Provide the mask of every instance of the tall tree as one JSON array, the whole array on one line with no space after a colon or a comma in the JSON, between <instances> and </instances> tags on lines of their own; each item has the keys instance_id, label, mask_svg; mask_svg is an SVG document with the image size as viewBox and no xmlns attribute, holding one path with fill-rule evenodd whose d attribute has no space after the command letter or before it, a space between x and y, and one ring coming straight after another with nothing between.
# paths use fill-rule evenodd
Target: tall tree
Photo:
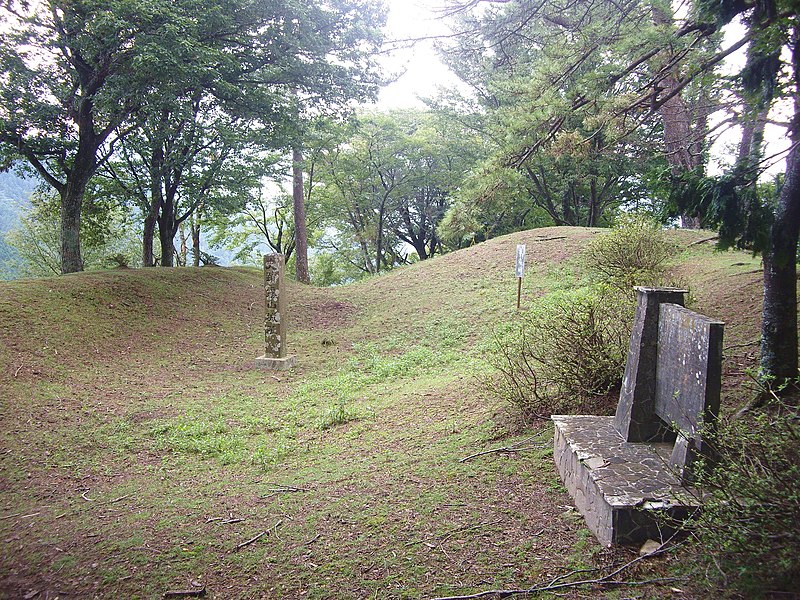
<instances>
[{"instance_id":1,"label":"tall tree","mask_svg":"<svg viewBox=\"0 0 800 600\"><path fill-rule=\"evenodd\" d=\"M126 134L128 119L140 110L146 99L180 97L195 89L210 90L213 96L246 111L259 106L263 119L282 119L292 103L288 89L300 89L308 104L339 105L376 87L368 54L377 39L377 27L382 22L372 1L338 0L304 6L290 0L272 0L255 4L244 0L212 0L200 4L186 0L155 0L144 5L130 0L59 0L30 4L22 0L12 0L0 6L0 16L7 25L0 33L0 146L5 164L19 157L26 159L61 196L62 272L81 270L80 227L82 200L88 182L113 149L114 132Z\"/></svg>"},{"instance_id":2,"label":"tall tree","mask_svg":"<svg viewBox=\"0 0 800 600\"><path fill-rule=\"evenodd\" d=\"M61 197L61 271L67 273L82 270L80 227L82 203L85 190L97 167L107 156L102 149L148 93L196 65L199 42L196 24L203 11L194 6L158 0L145 6L126 0L83 0L75 1L53 0L47 3L7 2L0 9L0 17L6 24L0 35L0 144L6 162L22 156Z\"/></svg>"},{"instance_id":3,"label":"tall tree","mask_svg":"<svg viewBox=\"0 0 800 600\"><path fill-rule=\"evenodd\" d=\"M303 154L300 146L294 145L292 152L292 177L293 183L292 188L295 248L296 252L296 259L295 268L296 280L302 283L310 283L310 278L308 266L308 237L306 213L305 190L303 178Z\"/></svg>"},{"instance_id":4,"label":"tall tree","mask_svg":"<svg viewBox=\"0 0 800 600\"><path fill-rule=\"evenodd\" d=\"M619 206L643 204L650 195L645 175L665 161L665 151L658 152L658 127L639 128L622 108L637 98L639 86L650 70L644 59L637 69L626 70L632 46L651 46L654 35L650 7L633 1L620 6L612 2L534 2L526 0L511 3L488 2L486 9L472 14L469 10L482 2L470 2L456 8L458 36L442 48L447 63L476 91L477 106L458 98L454 108L479 113L468 121L487 136L493 153L471 184L476 212L503 216L505 220L485 219L483 235L491 235L525 227L545 213L553 224L598 226L610 222ZM499 207L503 210L480 210L481 205ZM462 195L462 204L470 200Z\"/></svg>"},{"instance_id":5,"label":"tall tree","mask_svg":"<svg viewBox=\"0 0 800 600\"><path fill-rule=\"evenodd\" d=\"M443 250L437 228L450 204L454 192L477 159L480 147L474 137L439 121L429 113L421 111L394 111L386 114L368 114L361 117L350 136L322 155L318 161L318 177L322 183L320 194L327 199L327 212L331 229L336 232L335 240L328 236L328 241L340 252L356 249L354 263L365 273L374 274L408 261L411 246L422 261Z\"/></svg>"}]
</instances>

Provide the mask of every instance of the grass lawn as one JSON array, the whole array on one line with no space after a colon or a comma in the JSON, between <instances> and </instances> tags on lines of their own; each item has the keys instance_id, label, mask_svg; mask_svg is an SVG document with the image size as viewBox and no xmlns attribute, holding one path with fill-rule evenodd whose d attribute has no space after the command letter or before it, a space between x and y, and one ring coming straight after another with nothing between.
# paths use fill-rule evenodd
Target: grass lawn
<instances>
[{"instance_id":1,"label":"grass lawn","mask_svg":"<svg viewBox=\"0 0 800 600\"><path fill-rule=\"evenodd\" d=\"M576 569L625 563L637 550L601 548L586 530L552 465L552 430L548 423L521 424L512 410L483 386L494 326L516 318L515 244L528 244L528 270L523 285L523 308L552 289L575 284L581 275L579 252L598 230L551 228L514 234L348 286L323 289L289 284L289 348L299 366L288 372L258 371L252 360L262 352L263 294L259 270L233 268L123 270L0 284L0 598L161 598L166 591L205 587L209 598L427 598L533 585ZM759 262L745 253L715 253L709 244L688 245L709 233L676 232L683 249L673 272L691 288L692 308L726 321L724 402L729 410L742 400L741 381L756 356L761 293ZM620 589L598 588L566 591L574 597L628 597ZM665 572L674 556L641 564L639 574ZM526 450L461 459L481 451L514 445Z\"/></svg>"}]
</instances>

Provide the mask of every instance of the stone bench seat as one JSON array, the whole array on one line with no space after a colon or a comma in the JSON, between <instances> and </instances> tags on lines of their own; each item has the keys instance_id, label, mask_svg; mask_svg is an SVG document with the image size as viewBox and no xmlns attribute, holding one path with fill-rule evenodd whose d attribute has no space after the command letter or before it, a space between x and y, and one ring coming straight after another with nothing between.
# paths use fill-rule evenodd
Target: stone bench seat
<instances>
[{"instance_id":1,"label":"stone bench seat","mask_svg":"<svg viewBox=\"0 0 800 600\"><path fill-rule=\"evenodd\" d=\"M671 536L675 530L669 523L681 523L690 517L699 506L698 492L683 485L678 475L668 467L673 447L673 443L627 443L614 426L614 417L578 415L552 415L555 426L555 459L559 472L564 474L565 485L572 493L576 507L585 518L596 537L603 545L638 543L647 539L660 539Z\"/></svg>"}]
</instances>

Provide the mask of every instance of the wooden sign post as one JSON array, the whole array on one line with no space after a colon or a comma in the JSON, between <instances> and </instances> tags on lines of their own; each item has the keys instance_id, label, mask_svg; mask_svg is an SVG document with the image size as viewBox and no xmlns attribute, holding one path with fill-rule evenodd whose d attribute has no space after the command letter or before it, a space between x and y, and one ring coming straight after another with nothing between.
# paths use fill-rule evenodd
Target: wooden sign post
<instances>
[{"instance_id":1,"label":"wooden sign post","mask_svg":"<svg viewBox=\"0 0 800 600\"><path fill-rule=\"evenodd\" d=\"M516 276L518 281L517 298L517 309L519 309L521 305L521 291L522 279L524 274L526 250L526 245L522 244L518 244L516 250Z\"/></svg>"}]
</instances>

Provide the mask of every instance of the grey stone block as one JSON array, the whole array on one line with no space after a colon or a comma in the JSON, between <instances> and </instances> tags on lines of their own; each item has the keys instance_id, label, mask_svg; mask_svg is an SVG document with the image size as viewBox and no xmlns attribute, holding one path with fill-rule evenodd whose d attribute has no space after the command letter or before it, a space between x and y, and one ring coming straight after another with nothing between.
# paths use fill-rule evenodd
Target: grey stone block
<instances>
[{"instance_id":1,"label":"grey stone block","mask_svg":"<svg viewBox=\"0 0 800 600\"><path fill-rule=\"evenodd\" d=\"M649 539L664 539L674 534L679 526L693 515L700 504L698 490L683 486L680 479L668 466L672 444L664 443L643 444L626 442L615 428L613 417L574 415L553 415L555 427L554 457L559 473L589 529L602 544L640 544Z\"/></svg>"},{"instance_id":2,"label":"grey stone block","mask_svg":"<svg viewBox=\"0 0 800 600\"><path fill-rule=\"evenodd\" d=\"M293 354L285 357L279 358L264 356L259 357L254 360L257 367L268 370L287 370L293 368L296 362L296 358Z\"/></svg>"}]
</instances>

